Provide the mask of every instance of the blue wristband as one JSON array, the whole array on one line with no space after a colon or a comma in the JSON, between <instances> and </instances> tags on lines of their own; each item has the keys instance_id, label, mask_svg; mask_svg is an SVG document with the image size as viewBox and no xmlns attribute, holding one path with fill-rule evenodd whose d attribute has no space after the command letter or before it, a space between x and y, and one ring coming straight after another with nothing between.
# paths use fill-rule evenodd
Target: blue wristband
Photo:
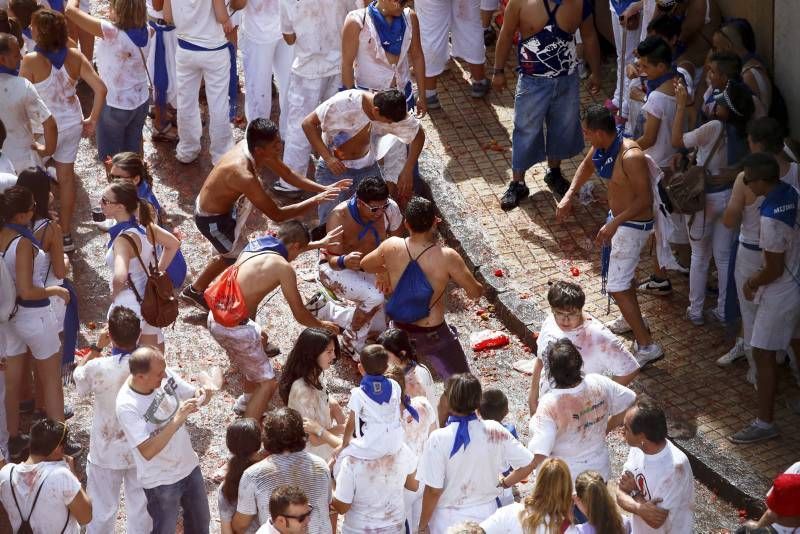
<instances>
[{"instance_id":1,"label":"blue wristband","mask_svg":"<svg viewBox=\"0 0 800 534\"><path fill-rule=\"evenodd\" d=\"M344 255L340 255L337 259L337 266L342 269L346 269L345 261L345 257Z\"/></svg>"}]
</instances>

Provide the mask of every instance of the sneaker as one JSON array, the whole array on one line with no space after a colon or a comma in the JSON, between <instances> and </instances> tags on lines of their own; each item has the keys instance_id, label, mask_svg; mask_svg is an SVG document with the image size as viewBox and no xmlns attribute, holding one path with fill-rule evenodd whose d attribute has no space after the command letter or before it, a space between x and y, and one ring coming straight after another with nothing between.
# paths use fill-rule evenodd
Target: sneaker
<instances>
[{"instance_id":1,"label":"sneaker","mask_svg":"<svg viewBox=\"0 0 800 534\"><path fill-rule=\"evenodd\" d=\"M705 320L709 322L710 324L718 326L725 326L725 317L720 314L717 309L707 309L704 313Z\"/></svg>"},{"instance_id":2,"label":"sneaker","mask_svg":"<svg viewBox=\"0 0 800 534\"><path fill-rule=\"evenodd\" d=\"M74 411L73 407L69 405L64 405L64 417L65 421L71 419L74 415ZM35 410L32 415L32 419L36 421L47 418L45 411L41 410Z\"/></svg>"},{"instance_id":3,"label":"sneaker","mask_svg":"<svg viewBox=\"0 0 800 534\"><path fill-rule=\"evenodd\" d=\"M325 291L321 290L317 290L312 296L305 304L305 308L310 312L317 318L321 310L325 307L328 302L328 299Z\"/></svg>"},{"instance_id":4,"label":"sneaker","mask_svg":"<svg viewBox=\"0 0 800 534\"><path fill-rule=\"evenodd\" d=\"M733 347L726 353L716 360L716 365L723 367L728 366L740 358L745 356L745 346L743 338L738 337Z\"/></svg>"},{"instance_id":5,"label":"sneaker","mask_svg":"<svg viewBox=\"0 0 800 534\"><path fill-rule=\"evenodd\" d=\"M491 82L487 77L482 80L478 81L473 81L471 84L471 89L470 96L473 98L481 98L485 97L488 93L491 87Z\"/></svg>"},{"instance_id":6,"label":"sneaker","mask_svg":"<svg viewBox=\"0 0 800 534\"><path fill-rule=\"evenodd\" d=\"M63 250L66 254L75 251L75 246L71 234L67 233L69 234L64 234L62 241L63 245Z\"/></svg>"},{"instance_id":7,"label":"sneaker","mask_svg":"<svg viewBox=\"0 0 800 534\"><path fill-rule=\"evenodd\" d=\"M776 425L772 424L765 428L753 421L750 425L738 432L728 437L729 441L735 444L749 444L768 440L780 436L780 432Z\"/></svg>"},{"instance_id":8,"label":"sneaker","mask_svg":"<svg viewBox=\"0 0 800 534\"><path fill-rule=\"evenodd\" d=\"M279 179L271 185L271 189L275 192L279 194L290 196L298 196L302 194L302 190L299 189Z\"/></svg>"},{"instance_id":9,"label":"sneaker","mask_svg":"<svg viewBox=\"0 0 800 534\"><path fill-rule=\"evenodd\" d=\"M194 306L208 313L209 308L203 296L203 294L195 290L190 284L183 289L180 294L180 298L186 303Z\"/></svg>"},{"instance_id":10,"label":"sneaker","mask_svg":"<svg viewBox=\"0 0 800 534\"><path fill-rule=\"evenodd\" d=\"M490 47L496 42L497 36L497 32L491 24L489 27L484 29L483 32L484 42L486 47Z\"/></svg>"},{"instance_id":11,"label":"sneaker","mask_svg":"<svg viewBox=\"0 0 800 534\"><path fill-rule=\"evenodd\" d=\"M9 439L8 444L8 449L10 460L13 462L23 460L27 457L29 448L30 437L25 434L20 434Z\"/></svg>"},{"instance_id":12,"label":"sneaker","mask_svg":"<svg viewBox=\"0 0 800 534\"><path fill-rule=\"evenodd\" d=\"M611 322L606 325L609 330L613 333L619 335L632 331L632 329L625 319L621 314L618 318Z\"/></svg>"},{"instance_id":13,"label":"sneaker","mask_svg":"<svg viewBox=\"0 0 800 534\"><path fill-rule=\"evenodd\" d=\"M441 104L438 97L438 94L434 94L426 97L427 110L434 110L441 109Z\"/></svg>"},{"instance_id":14,"label":"sneaker","mask_svg":"<svg viewBox=\"0 0 800 534\"><path fill-rule=\"evenodd\" d=\"M62 448L64 455L69 456L74 456L78 454L82 451L82 446L70 438L62 444Z\"/></svg>"},{"instance_id":15,"label":"sneaker","mask_svg":"<svg viewBox=\"0 0 800 534\"><path fill-rule=\"evenodd\" d=\"M672 287L669 279L657 280L655 276L651 275L648 279L637 287L637 290L649 294L659 296L666 296L672 293Z\"/></svg>"},{"instance_id":16,"label":"sneaker","mask_svg":"<svg viewBox=\"0 0 800 534\"><path fill-rule=\"evenodd\" d=\"M687 307L685 313L685 318L695 326L704 326L705 322L703 315L695 316L690 313L690 307Z\"/></svg>"},{"instance_id":17,"label":"sneaker","mask_svg":"<svg viewBox=\"0 0 800 534\"><path fill-rule=\"evenodd\" d=\"M644 347L638 348L634 354L634 358L639 362L640 369L664 357L664 352L660 345L654 342Z\"/></svg>"},{"instance_id":18,"label":"sneaker","mask_svg":"<svg viewBox=\"0 0 800 534\"><path fill-rule=\"evenodd\" d=\"M545 176L544 180L547 186L552 190L554 194L560 197L563 197L570 187L570 182L565 179L562 174L560 168L549 168Z\"/></svg>"},{"instance_id":19,"label":"sneaker","mask_svg":"<svg viewBox=\"0 0 800 534\"><path fill-rule=\"evenodd\" d=\"M529 189L524 182L512 180L503 196L501 197L500 206L503 211L509 211L517 207L522 200L526 199L529 195Z\"/></svg>"}]
</instances>

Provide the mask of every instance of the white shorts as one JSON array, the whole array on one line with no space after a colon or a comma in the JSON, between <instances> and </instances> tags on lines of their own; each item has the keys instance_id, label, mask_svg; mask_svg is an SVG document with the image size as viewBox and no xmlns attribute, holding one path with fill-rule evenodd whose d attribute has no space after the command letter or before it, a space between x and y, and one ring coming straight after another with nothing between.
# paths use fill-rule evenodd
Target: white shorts
<instances>
[{"instance_id":1,"label":"white shorts","mask_svg":"<svg viewBox=\"0 0 800 534\"><path fill-rule=\"evenodd\" d=\"M53 311L57 324L58 324L59 332L63 332L63 326L65 317L66 309L66 304L64 300L58 297L50 297L50 306Z\"/></svg>"},{"instance_id":2,"label":"white shorts","mask_svg":"<svg viewBox=\"0 0 800 534\"><path fill-rule=\"evenodd\" d=\"M156 335L158 343L163 343L164 339L162 329L151 325L142 318L140 305L131 289L125 289L119 293L114 301L109 308L107 316L110 316L111 312L115 306L123 306L128 308L135 313L140 320L141 335Z\"/></svg>"},{"instance_id":3,"label":"white shorts","mask_svg":"<svg viewBox=\"0 0 800 534\"><path fill-rule=\"evenodd\" d=\"M468 521L473 521L480 523L485 520L490 516L498 509L496 501L493 500L486 503L477 505L460 507L437 507L434 511L429 524L430 534L446 534L449 527Z\"/></svg>"},{"instance_id":4,"label":"white shorts","mask_svg":"<svg viewBox=\"0 0 800 534\"><path fill-rule=\"evenodd\" d=\"M61 341L58 334L61 328L57 321L55 314L50 306L39 308L28 308L19 306L6 331L6 350L9 356L18 356L24 354L29 349L34 358L41 361L61 352Z\"/></svg>"},{"instance_id":5,"label":"white shorts","mask_svg":"<svg viewBox=\"0 0 800 534\"><path fill-rule=\"evenodd\" d=\"M480 14L481 0L415 0L415 8L420 26L421 42L426 62L426 75L430 77L438 76L444 71L451 55L462 59L471 64L484 65L486 51Z\"/></svg>"},{"instance_id":6,"label":"white shorts","mask_svg":"<svg viewBox=\"0 0 800 534\"><path fill-rule=\"evenodd\" d=\"M259 383L276 378L270 361L263 349L260 326L250 318L245 324L232 327L228 327L221 325L214 320L213 314L209 312L207 323L209 333L226 352L230 360L239 370L249 382Z\"/></svg>"},{"instance_id":7,"label":"white shorts","mask_svg":"<svg viewBox=\"0 0 800 534\"><path fill-rule=\"evenodd\" d=\"M56 162L65 164L74 163L77 155L83 129L82 124L78 124L64 129L58 128L58 135L57 146L52 158Z\"/></svg>"},{"instance_id":8,"label":"white shorts","mask_svg":"<svg viewBox=\"0 0 800 534\"><path fill-rule=\"evenodd\" d=\"M749 343L751 347L773 351L785 350L789 347L797 322L800 317L800 289L795 281L790 281L766 286L760 296L757 292L755 299L757 307L753 324L752 333Z\"/></svg>"},{"instance_id":9,"label":"white shorts","mask_svg":"<svg viewBox=\"0 0 800 534\"><path fill-rule=\"evenodd\" d=\"M611 251L606 288L608 293L620 292L630 289L634 284L636 269L640 260L641 251L648 241L652 230L641 230L624 226L620 226L612 238L611 243Z\"/></svg>"}]
</instances>

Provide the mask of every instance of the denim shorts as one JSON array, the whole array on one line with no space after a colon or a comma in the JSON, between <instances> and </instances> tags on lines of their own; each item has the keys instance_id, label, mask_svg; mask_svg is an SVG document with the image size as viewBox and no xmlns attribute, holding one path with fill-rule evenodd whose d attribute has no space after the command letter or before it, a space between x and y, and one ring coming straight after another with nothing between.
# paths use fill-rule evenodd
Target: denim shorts
<instances>
[{"instance_id":1,"label":"denim shorts","mask_svg":"<svg viewBox=\"0 0 800 534\"><path fill-rule=\"evenodd\" d=\"M534 165L549 158L559 160L568 159L582 152L585 147L580 122L579 78L577 72L570 75L553 78L538 77L519 75L515 94L514 117L514 127L512 137L512 170L524 172Z\"/></svg>"},{"instance_id":2,"label":"denim shorts","mask_svg":"<svg viewBox=\"0 0 800 534\"><path fill-rule=\"evenodd\" d=\"M316 168L315 180L318 184L327 186L344 179L352 179L352 184L349 189L341 192L335 200L327 201L319 205L318 210L319 224L323 226L326 222L329 214L337 205L353 196L359 183L365 178L375 176L382 177L380 169L377 163L373 163L364 168L354 169L348 168L344 174L338 176L333 174L328 168L323 159L319 158Z\"/></svg>"},{"instance_id":3,"label":"denim shorts","mask_svg":"<svg viewBox=\"0 0 800 534\"><path fill-rule=\"evenodd\" d=\"M98 150L98 155L101 161L120 152L128 151L137 153L141 152L142 134L149 107L149 101L146 101L136 108L131 110L127 110L116 108L106 105L102 108L96 128L96 142Z\"/></svg>"}]
</instances>

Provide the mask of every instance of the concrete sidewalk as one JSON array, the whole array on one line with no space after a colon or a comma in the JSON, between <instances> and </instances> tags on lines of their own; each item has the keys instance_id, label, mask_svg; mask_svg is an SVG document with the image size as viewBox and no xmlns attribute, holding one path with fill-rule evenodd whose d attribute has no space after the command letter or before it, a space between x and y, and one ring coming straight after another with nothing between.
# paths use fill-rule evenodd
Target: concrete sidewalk
<instances>
[{"instance_id":1,"label":"concrete sidewalk","mask_svg":"<svg viewBox=\"0 0 800 534\"><path fill-rule=\"evenodd\" d=\"M467 72L456 61L440 79L439 96L443 108L432 112L425 120L427 143L422 170L447 225L448 238L481 274L496 302L498 314L514 333L532 343L547 307L546 296L549 281L564 277L582 285L587 293L587 311L607 323L619 314L614 304L607 315L607 298L600 293L599 248L592 242L607 213L606 188L595 178L594 203L575 206L574 216L562 224L555 223L555 201L543 181L544 165L536 166L526 177L532 196L511 212L503 213L498 203L511 176L510 136L513 123L513 77L509 79L511 89L502 94L492 93L485 99L470 99ZM656 339L663 345L667 356L646 369L636 383L636 389L657 399L669 414L671 436L690 456L696 476L737 505L756 513L773 477L800 458L800 418L786 408L786 395L797 396L797 388L787 366L783 366L775 414L783 437L762 444L735 446L725 438L755 418L756 392L745 380L746 363L742 360L726 370L714 365L717 358L732 346L718 326L695 327L684 318L689 278L676 273L672 274L673 294L667 298L642 295L638 298ZM642 279L649 275L654 257L645 250L637 275ZM582 156L561 163L564 175L570 180ZM606 95L613 91L613 69L607 64L609 71L604 87ZM582 107L593 101L583 87ZM504 277L494 276L497 269L504 270Z\"/></svg>"}]
</instances>

